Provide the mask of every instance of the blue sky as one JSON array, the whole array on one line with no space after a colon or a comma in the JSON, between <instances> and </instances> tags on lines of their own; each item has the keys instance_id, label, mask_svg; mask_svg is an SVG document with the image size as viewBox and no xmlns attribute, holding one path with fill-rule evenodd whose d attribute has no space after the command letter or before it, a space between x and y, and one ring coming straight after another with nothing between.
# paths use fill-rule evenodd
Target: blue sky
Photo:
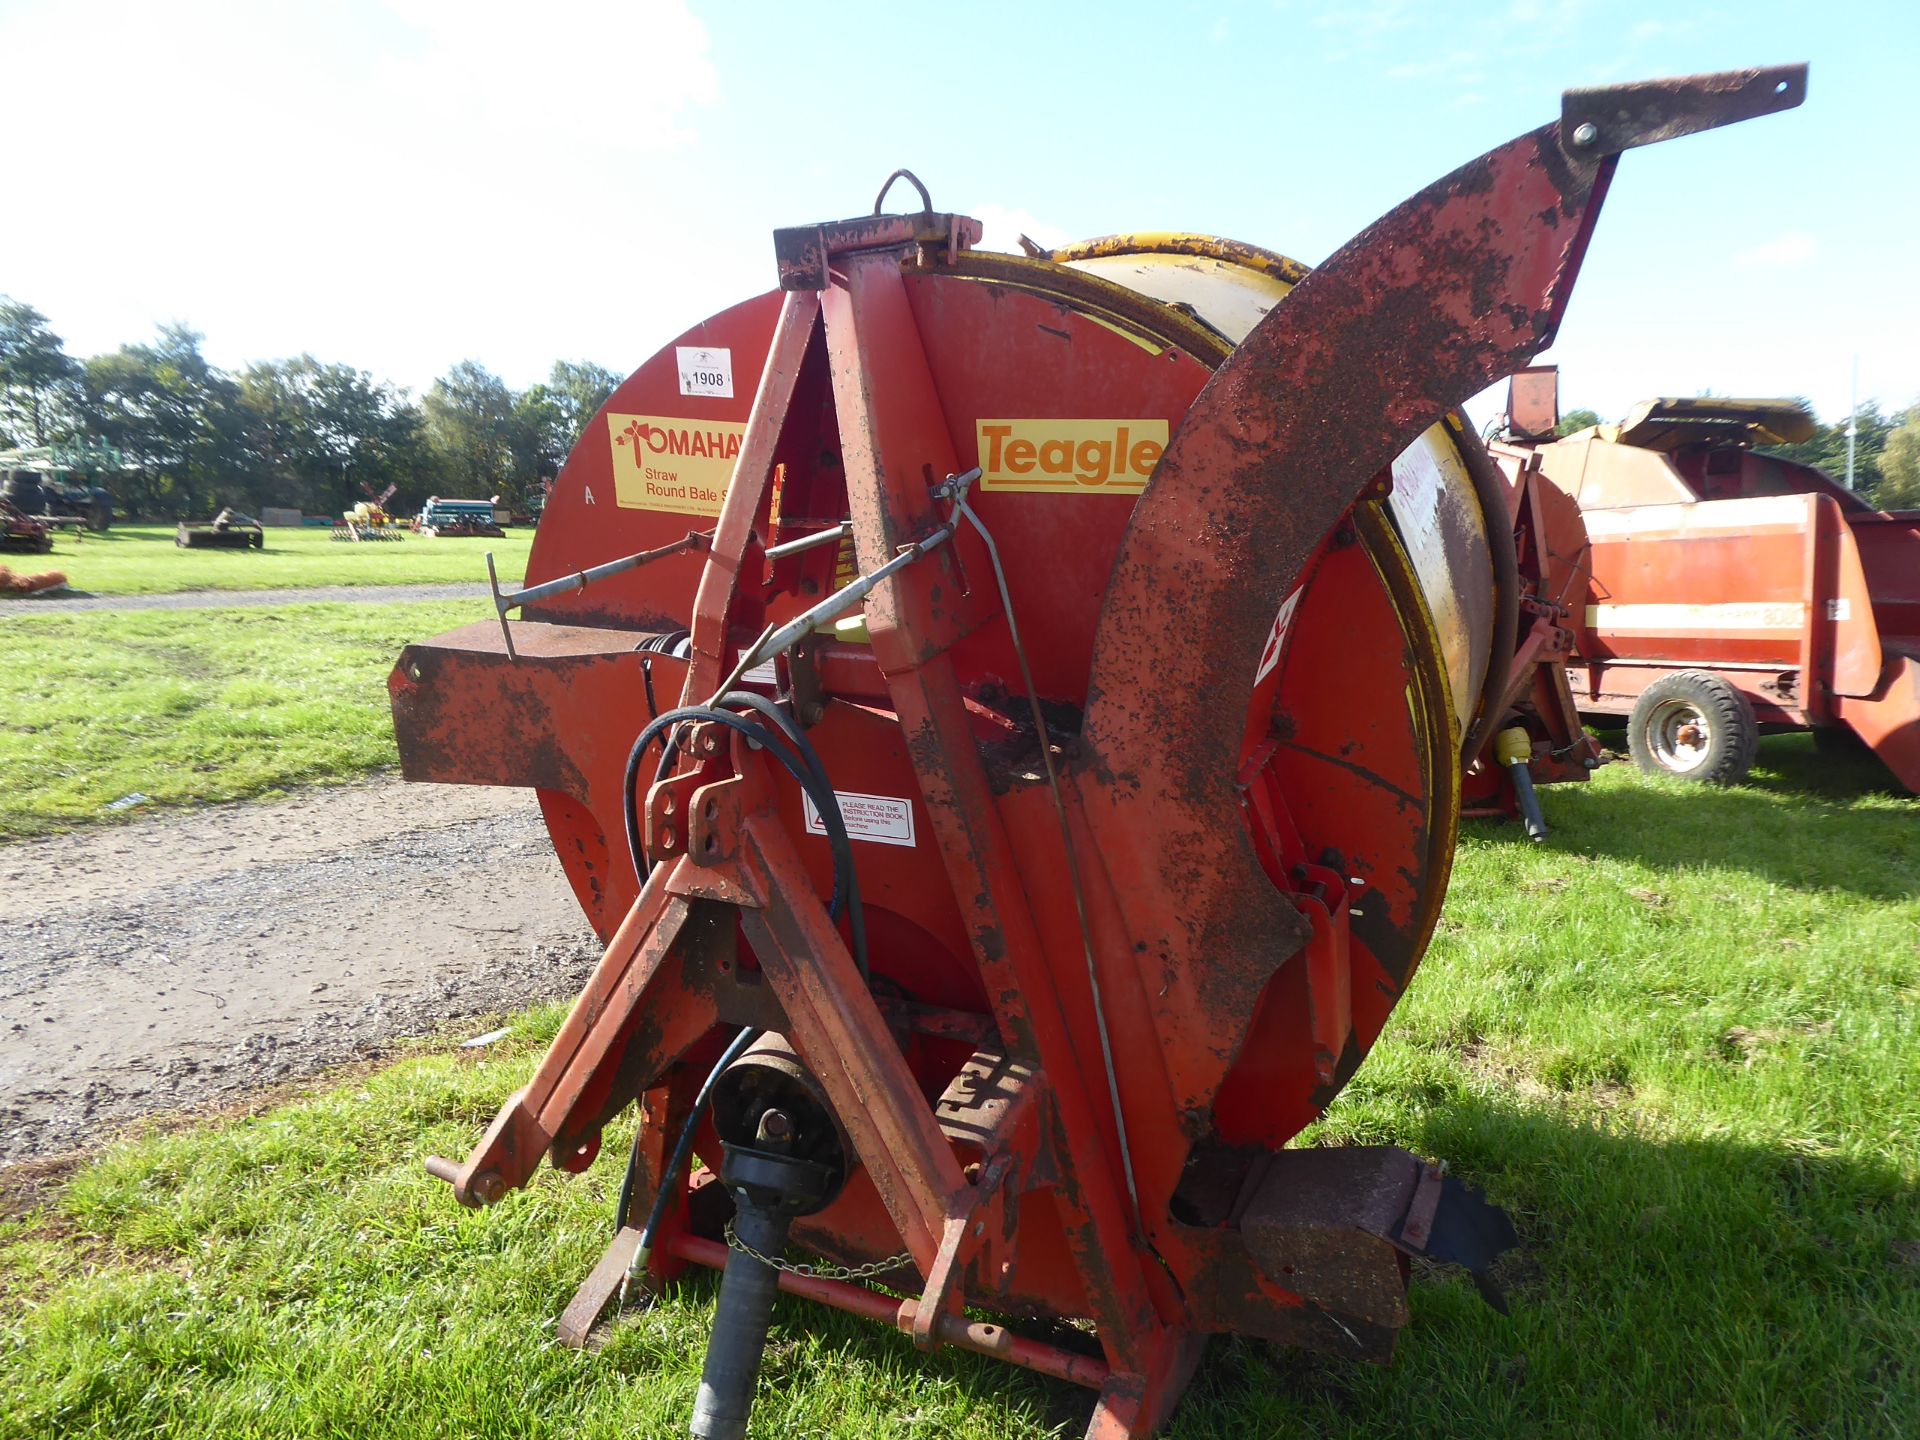
<instances>
[{"instance_id":1,"label":"blue sky","mask_svg":"<svg viewBox=\"0 0 1920 1440\"><path fill-rule=\"evenodd\" d=\"M1051 241L1141 227L1210 230L1318 261L1366 222L1460 162L1556 115L1563 87L1804 59L1814 66L1801 110L1625 156L1558 345L1565 400L1612 416L1651 393L1808 394L1827 416L1844 411L1856 353L1862 393L1896 409L1920 397L1920 4L1606 4L1599 1L1221 0L1132 5L684 4L662 0L350 0L306 4L201 0L0 0L0 45L9 73L0 290L41 308L78 354L148 337L156 320L191 322L222 365L310 351L418 389L460 358L475 358L522 386L561 356L630 369L692 321L772 284L772 227L862 212L888 170L907 164L929 183L937 206L979 214L1005 249L1020 228Z\"/></svg>"}]
</instances>

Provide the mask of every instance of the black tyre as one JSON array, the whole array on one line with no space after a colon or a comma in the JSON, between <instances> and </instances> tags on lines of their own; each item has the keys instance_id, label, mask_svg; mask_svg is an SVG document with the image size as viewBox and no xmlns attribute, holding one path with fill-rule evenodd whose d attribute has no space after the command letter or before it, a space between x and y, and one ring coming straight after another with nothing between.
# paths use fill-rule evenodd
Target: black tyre
<instances>
[{"instance_id":1,"label":"black tyre","mask_svg":"<svg viewBox=\"0 0 1920 1440\"><path fill-rule=\"evenodd\" d=\"M1750 705L1738 691L1718 677L1700 671L1687 671L1661 678L1637 699L1627 723L1630 755L1642 771L1713 784L1736 784L1747 776L1757 752L1758 727Z\"/></svg>"},{"instance_id":2,"label":"black tyre","mask_svg":"<svg viewBox=\"0 0 1920 1440\"><path fill-rule=\"evenodd\" d=\"M96 532L104 532L110 528L112 521L112 510L110 502L103 498L95 497L90 505L87 520L87 529Z\"/></svg>"}]
</instances>

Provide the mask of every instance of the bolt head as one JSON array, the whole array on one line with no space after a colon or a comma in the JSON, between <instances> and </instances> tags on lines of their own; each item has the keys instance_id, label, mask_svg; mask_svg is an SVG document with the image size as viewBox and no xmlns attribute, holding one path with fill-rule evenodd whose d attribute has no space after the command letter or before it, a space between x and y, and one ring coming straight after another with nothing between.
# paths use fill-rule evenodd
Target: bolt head
<instances>
[{"instance_id":1,"label":"bolt head","mask_svg":"<svg viewBox=\"0 0 1920 1440\"><path fill-rule=\"evenodd\" d=\"M1592 146L1598 139L1598 129L1590 122L1583 122L1574 130L1572 138L1575 145L1582 147Z\"/></svg>"}]
</instances>

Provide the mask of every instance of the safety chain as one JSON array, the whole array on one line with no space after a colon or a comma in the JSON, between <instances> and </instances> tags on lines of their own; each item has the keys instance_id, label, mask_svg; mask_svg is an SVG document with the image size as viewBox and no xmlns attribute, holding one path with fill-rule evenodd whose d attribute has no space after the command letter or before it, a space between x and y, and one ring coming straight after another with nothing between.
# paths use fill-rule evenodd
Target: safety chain
<instances>
[{"instance_id":1,"label":"safety chain","mask_svg":"<svg viewBox=\"0 0 1920 1440\"><path fill-rule=\"evenodd\" d=\"M728 1220L724 1233L727 1246L778 1271L804 1276L843 1281L873 1279L904 1266L912 1266L913 1258L911 1252L905 1252L877 1261L851 1267L838 1266L827 1263L798 1263L767 1256L739 1238L735 1232L733 1222Z\"/></svg>"}]
</instances>

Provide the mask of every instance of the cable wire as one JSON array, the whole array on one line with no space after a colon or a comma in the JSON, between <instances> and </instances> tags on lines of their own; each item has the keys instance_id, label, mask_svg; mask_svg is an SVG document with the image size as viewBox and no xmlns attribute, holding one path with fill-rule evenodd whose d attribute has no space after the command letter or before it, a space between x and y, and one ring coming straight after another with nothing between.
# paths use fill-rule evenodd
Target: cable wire
<instances>
[{"instance_id":1,"label":"cable wire","mask_svg":"<svg viewBox=\"0 0 1920 1440\"><path fill-rule=\"evenodd\" d=\"M1049 742L1045 718L1015 616L1014 607L997 548L984 524L966 502L965 485L955 485L951 496L957 514L965 517L983 541L993 570L1035 726L1036 737L1068 865L1068 876L1079 924L1094 1013L1124 1177L1136 1232L1144 1228L1128 1135L1084 895L1079 860Z\"/></svg>"},{"instance_id":2,"label":"cable wire","mask_svg":"<svg viewBox=\"0 0 1920 1440\"><path fill-rule=\"evenodd\" d=\"M740 1031L712 1067L695 1098L694 1104L657 1182L655 1194L633 1256L621 1283L616 1311L624 1309L631 1283L647 1266L662 1220L677 1189L676 1178L688 1164L695 1132L721 1076L763 1033L750 1027ZM624 1226L637 1171L639 1136L637 1132L616 1216L616 1227Z\"/></svg>"}]
</instances>

